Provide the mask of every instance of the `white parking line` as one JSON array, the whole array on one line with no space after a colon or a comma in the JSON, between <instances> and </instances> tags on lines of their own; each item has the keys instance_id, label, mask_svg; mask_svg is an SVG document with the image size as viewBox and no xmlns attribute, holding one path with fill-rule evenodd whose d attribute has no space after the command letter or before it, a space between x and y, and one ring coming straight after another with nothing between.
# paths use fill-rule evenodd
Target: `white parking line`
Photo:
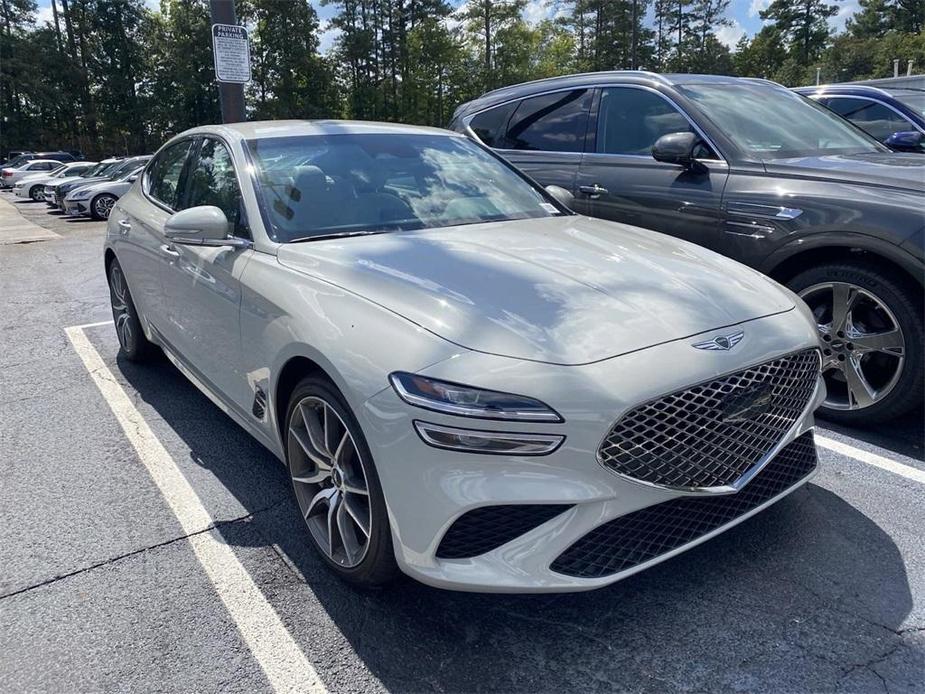
<instances>
[{"instance_id":1,"label":"white parking line","mask_svg":"<svg viewBox=\"0 0 925 694\"><path fill-rule=\"evenodd\" d=\"M313 667L287 630L280 618L229 546L218 540L214 531L201 532L213 526L213 519L174 461L155 435L87 337L82 326L66 328L67 335L130 442L178 520L186 534L200 533L189 538L192 548L246 643L265 673L274 690L280 692L306 692L314 694L325 694L327 690Z\"/></svg>"},{"instance_id":2,"label":"white parking line","mask_svg":"<svg viewBox=\"0 0 925 694\"><path fill-rule=\"evenodd\" d=\"M846 443L820 435L816 432L815 441L817 445L858 461L920 483L925 485L925 472L915 467L901 463L872 452L866 451Z\"/></svg>"}]
</instances>

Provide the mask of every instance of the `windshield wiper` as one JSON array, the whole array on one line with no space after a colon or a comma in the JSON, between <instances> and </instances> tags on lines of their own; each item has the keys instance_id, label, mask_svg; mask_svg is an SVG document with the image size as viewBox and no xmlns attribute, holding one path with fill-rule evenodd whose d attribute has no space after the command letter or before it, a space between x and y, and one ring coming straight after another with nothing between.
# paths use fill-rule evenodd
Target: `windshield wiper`
<instances>
[{"instance_id":1,"label":"windshield wiper","mask_svg":"<svg viewBox=\"0 0 925 694\"><path fill-rule=\"evenodd\" d=\"M357 236L362 236L389 233L389 230L362 230L358 231L346 231L302 237L290 240L289 243L309 242L337 238L341 238Z\"/></svg>"}]
</instances>

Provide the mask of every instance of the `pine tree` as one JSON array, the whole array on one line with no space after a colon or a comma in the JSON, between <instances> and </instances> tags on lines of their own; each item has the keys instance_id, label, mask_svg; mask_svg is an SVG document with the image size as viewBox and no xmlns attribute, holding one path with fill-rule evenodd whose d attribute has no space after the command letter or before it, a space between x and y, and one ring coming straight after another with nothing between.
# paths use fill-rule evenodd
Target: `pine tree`
<instances>
[{"instance_id":1,"label":"pine tree","mask_svg":"<svg viewBox=\"0 0 925 694\"><path fill-rule=\"evenodd\" d=\"M818 57L827 44L831 35L828 19L838 13L838 7L823 0L774 0L767 9L760 12L761 19L772 24L787 43L790 54L798 63L807 66Z\"/></svg>"}]
</instances>

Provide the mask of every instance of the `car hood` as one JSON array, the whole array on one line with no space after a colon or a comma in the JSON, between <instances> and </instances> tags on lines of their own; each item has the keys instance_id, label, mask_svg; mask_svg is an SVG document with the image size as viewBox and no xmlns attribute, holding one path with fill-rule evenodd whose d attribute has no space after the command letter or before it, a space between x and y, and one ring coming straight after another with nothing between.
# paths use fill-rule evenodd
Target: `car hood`
<instances>
[{"instance_id":1,"label":"car hood","mask_svg":"<svg viewBox=\"0 0 925 694\"><path fill-rule=\"evenodd\" d=\"M819 179L873 186L888 187L920 192L925 192L925 156L913 153L874 152L876 153L817 156L770 160L764 162L767 170L771 174L804 176Z\"/></svg>"},{"instance_id":2,"label":"car hood","mask_svg":"<svg viewBox=\"0 0 925 694\"><path fill-rule=\"evenodd\" d=\"M17 185L22 184L43 182L49 180L50 176L46 173L41 173L37 174L31 174L24 176L17 181Z\"/></svg>"},{"instance_id":3,"label":"car hood","mask_svg":"<svg viewBox=\"0 0 925 694\"><path fill-rule=\"evenodd\" d=\"M72 177L74 178L63 179L59 182L55 184L55 188L59 189L65 186L80 186L80 187L97 183L106 182L110 180L108 177L93 177L89 178L77 177Z\"/></svg>"},{"instance_id":4,"label":"car hood","mask_svg":"<svg viewBox=\"0 0 925 694\"><path fill-rule=\"evenodd\" d=\"M362 296L465 348L506 356L562 364L587 363L794 308L790 293L755 271L698 246L654 232L577 215L543 219L482 224L282 245L277 252L280 264L327 281Z\"/></svg>"}]
</instances>

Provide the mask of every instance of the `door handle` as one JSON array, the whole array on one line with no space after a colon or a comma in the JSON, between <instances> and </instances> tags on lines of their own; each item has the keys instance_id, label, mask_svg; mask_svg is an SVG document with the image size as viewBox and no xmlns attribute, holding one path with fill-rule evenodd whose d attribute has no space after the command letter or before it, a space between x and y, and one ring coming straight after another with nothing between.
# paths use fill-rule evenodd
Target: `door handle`
<instances>
[{"instance_id":1,"label":"door handle","mask_svg":"<svg viewBox=\"0 0 925 694\"><path fill-rule=\"evenodd\" d=\"M602 187L597 184L592 185L587 185L579 186L579 192L586 194L590 197L595 199L601 195L609 192L607 188Z\"/></svg>"},{"instance_id":2,"label":"door handle","mask_svg":"<svg viewBox=\"0 0 925 694\"><path fill-rule=\"evenodd\" d=\"M131 228L131 223L126 220L119 220L117 223L121 235L126 235L130 232Z\"/></svg>"},{"instance_id":3,"label":"door handle","mask_svg":"<svg viewBox=\"0 0 925 694\"><path fill-rule=\"evenodd\" d=\"M160 246L160 250L163 254L173 258L179 258L180 253L171 246L167 244L163 244Z\"/></svg>"}]
</instances>

